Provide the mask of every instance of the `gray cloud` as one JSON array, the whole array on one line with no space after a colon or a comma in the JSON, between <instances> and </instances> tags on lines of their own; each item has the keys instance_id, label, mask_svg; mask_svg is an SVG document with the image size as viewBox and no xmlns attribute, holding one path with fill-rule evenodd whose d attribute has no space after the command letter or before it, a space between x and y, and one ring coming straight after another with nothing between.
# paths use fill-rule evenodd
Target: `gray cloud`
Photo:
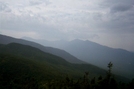
<instances>
[{"instance_id":1,"label":"gray cloud","mask_svg":"<svg viewBox=\"0 0 134 89\"><path fill-rule=\"evenodd\" d=\"M2 11L6 9L7 7L5 3L0 2L0 11Z\"/></svg>"},{"instance_id":2,"label":"gray cloud","mask_svg":"<svg viewBox=\"0 0 134 89\"><path fill-rule=\"evenodd\" d=\"M20 33L19 37L23 36L27 36L32 38L36 38L36 36L41 39L53 40L64 39L82 39L86 40L89 39L96 42L103 44L112 45L113 47L117 47L116 44L123 44L123 41L121 41L121 37L126 37L126 40L132 38L134 33L134 4L133 0L96 0L92 1L86 0L64 0L66 1L60 0L17 0L19 1L14 0L8 1L10 0L0 0L0 18L1 16L0 21L0 28L1 32L6 33L10 35L11 32L17 32L17 37ZM109 39L115 39L116 36L116 41L110 42L110 44L107 43L109 43ZM134 45L134 41L130 44ZM123 35L127 34L127 36ZM131 36L128 35L131 34Z\"/></svg>"},{"instance_id":3,"label":"gray cloud","mask_svg":"<svg viewBox=\"0 0 134 89\"><path fill-rule=\"evenodd\" d=\"M6 3L2 2L0 2L0 11L9 12L11 12L11 10Z\"/></svg>"},{"instance_id":4,"label":"gray cloud","mask_svg":"<svg viewBox=\"0 0 134 89\"><path fill-rule=\"evenodd\" d=\"M104 1L100 4L105 6L103 7L109 7L119 4L125 4L130 5L134 5L134 1L132 0L102 0Z\"/></svg>"},{"instance_id":5,"label":"gray cloud","mask_svg":"<svg viewBox=\"0 0 134 89\"><path fill-rule=\"evenodd\" d=\"M108 34L115 33L117 34L134 33L134 29L133 31L134 27L133 25L134 23L134 1L132 0L105 0L100 4L100 8L103 10L107 10L101 15L101 23L98 23L98 20L96 25L99 26L100 29L105 29L102 31Z\"/></svg>"},{"instance_id":6,"label":"gray cloud","mask_svg":"<svg viewBox=\"0 0 134 89\"><path fill-rule=\"evenodd\" d=\"M130 10L133 8L133 5L120 4L116 5L111 8L111 13L122 12Z\"/></svg>"},{"instance_id":7,"label":"gray cloud","mask_svg":"<svg viewBox=\"0 0 134 89\"><path fill-rule=\"evenodd\" d=\"M49 5L50 3L50 1L48 0L31 0L30 3L31 6L38 5L45 3L45 5Z\"/></svg>"}]
</instances>

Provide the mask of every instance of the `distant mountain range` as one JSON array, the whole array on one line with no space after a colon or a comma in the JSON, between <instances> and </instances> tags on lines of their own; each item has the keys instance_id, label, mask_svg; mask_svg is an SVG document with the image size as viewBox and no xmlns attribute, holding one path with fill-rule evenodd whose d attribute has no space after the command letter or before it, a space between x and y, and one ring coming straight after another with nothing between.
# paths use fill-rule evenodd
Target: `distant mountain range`
<instances>
[{"instance_id":1,"label":"distant mountain range","mask_svg":"<svg viewBox=\"0 0 134 89\"><path fill-rule=\"evenodd\" d=\"M105 65L110 62L112 62L114 64L113 69L114 73L125 76L129 78L133 78L134 76L134 53L126 50L120 49L111 48L106 46L101 45L94 42L89 41L87 40L85 41L77 39L76 40L70 41L52 41L54 42L50 41L38 41L34 40L37 42L43 45L48 46L49 46L61 49L66 51L76 57L79 58L79 59L89 63L100 67L106 69L106 66Z\"/></svg>"},{"instance_id":2,"label":"distant mountain range","mask_svg":"<svg viewBox=\"0 0 134 89\"><path fill-rule=\"evenodd\" d=\"M69 41L54 41L56 42L43 41L43 43L40 42L40 44L30 41L28 41L20 39L13 38L8 36L0 35L0 44L8 44L13 42L22 44L27 45L31 45L29 46L35 47L39 49L44 52L52 54L60 57L71 63L81 64L85 64L87 62L91 64L105 69L107 68L106 65L111 61L113 64L114 65L112 71L116 74L124 76L128 78L133 78L134 76L134 53L132 52L127 51L122 49L116 49L101 45L87 40L88 41L77 40L79 39L67 42ZM50 47L44 47L43 45L48 46ZM40 45L41 43L42 45ZM64 50L66 51L63 51ZM86 62L83 62L84 61Z\"/></svg>"},{"instance_id":3,"label":"distant mountain range","mask_svg":"<svg viewBox=\"0 0 134 89\"><path fill-rule=\"evenodd\" d=\"M45 52L53 54L63 58L71 63L82 64L87 62L82 61L75 57L63 50L55 48L50 47L46 47L37 43L34 42L21 39L18 39L11 37L3 35L0 34L0 44L8 44L13 42L22 44L27 45L29 45L37 48Z\"/></svg>"}]
</instances>

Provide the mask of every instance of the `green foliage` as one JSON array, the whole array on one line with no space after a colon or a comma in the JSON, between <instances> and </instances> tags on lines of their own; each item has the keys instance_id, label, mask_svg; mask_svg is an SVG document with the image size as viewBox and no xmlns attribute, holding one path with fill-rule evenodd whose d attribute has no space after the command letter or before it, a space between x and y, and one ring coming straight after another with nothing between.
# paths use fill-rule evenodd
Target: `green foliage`
<instances>
[{"instance_id":1,"label":"green foliage","mask_svg":"<svg viewBox=\"0 0 134 89\"><path fill-rule=\"evenodd\" d=\"M53 79L57 77L59 77L57 73L56 75L54 68L52 68L47 64L43 65L40 63L35 62L33 61L18 57L5 54L0 54L0 72L1 70L0 77L0 85L2 88L3 89L9 89L13 88L17 89L21 89L22 86L22 89L26 88L27 89L38 89L39 86L41 86L41 84L46 82L52 79L50 78L54 78ZM53 71L48 71L51 70Z\"/></svg>"},{"instance_id":2,"label":"green foliage","mask_svg":"<svg viewBox=\"0 0 134 89\"><path fill-rule=\"evenodd\" d=\"M45 86L50 86L49 84L51 84L51 86L51 87L46 88L49 89L133 89L134 87L134 78L130 83L126 83L118 82L117 81L113 76L111 72L110 73L110 77L107 77L109 72L109 69L111 70L111 68L113 64L111 62L108 64L108 68L109 68L105 76L104 78L101 76L97 77L99 78L97 80L96 77L95 77L91 79L90 80L89 75L90 77L89 72L85 72L85 74L83 78L78 79L78 81L73 81L75 80L71 79L67 76L64 80L58 82L56 81L51 81L53 82L48 84L48 85ZM54 82L55 82L57 83L55 84Z\"/></svg>"}]
</instances>

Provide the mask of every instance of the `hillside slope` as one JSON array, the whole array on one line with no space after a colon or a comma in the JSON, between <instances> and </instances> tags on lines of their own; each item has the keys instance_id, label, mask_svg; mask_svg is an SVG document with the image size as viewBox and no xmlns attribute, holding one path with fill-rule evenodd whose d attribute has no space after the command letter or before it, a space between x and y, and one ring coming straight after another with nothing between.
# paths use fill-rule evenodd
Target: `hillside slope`
<instances>
[{"instance_id":1,"label":"hillside slope","mask_svg":"<svg viewBox=\"0 0 134 89\"><path fill-rule=\"evenodd\" d=\"M87 62L84 62L75 57L63 50L55 48L49 47L45 47L37 43L25 40L19 39L18 39L11 37L3 35L0 34L0 44L8 44L13 42L22 44L27 45L29 45L37 48L45 52L53 54L59 56L63 58L69 62L71 63L82 64Z\"/></svg>"},{"instance_id":2,"label":"hillside slope","mask_svg":"<svg viewBox=\"0 0 134 89\"><path fill-rule=\"evenodd\" d=\"M97 77L101 75L104 76L106 73L106 71L99 68L95 66L87 64L73 64L68 62L62 58L48 53L46 53L36 48L26 45L24 45L16 43L11 43L6 45L0 44L0 72L1 70L0 77L0 85L2 89L13 89L11 88L20 89L39 89L37 88L43 89L40 87L44 87L46 83L49 83L49 81L57 80L56 81L62 80L68 76L72 77L73 79L77 79L81 78L82 75L83 77L84 72L89 72L90 78ZM124 79L126 79L122 77L120 77L118 78Z\"/></svg>"},{"instance_id":3,"label":"hillside slope","mask_svg":"<svg viewBox=\"0 0 134 89\"><path fill-rule=\"evenodd\" d=\"M85 72L86 70L88 70L86 71L91 70L90 72L94 73L92 74L96 74L98 73L99 75L98 71L102 71L103 74L104 72L104 70L103 70L98 67L88 64L73 64L68 62L62 58L48 53L42 51L36 48L26 45L24 45L16 43L9 43L11 44L4 45L0 45L0 53L8 54L16 56L23 58L32 60L38 62L43 62L41 63L45 62L46 64L46 62L52 66L54 65L55 66L60 68L58 69L62 69L62 67L66 67L69 71L71 69L80 71ZM78 68L78 69L74 67L79 67L77 66L82 66L81 67L81 68L85 68L85 70L82 70ZM67 70L63 68L63 71L62 72ZM86 67L88 68L84 67L84 66L88 66ZM83 66L80 65L85 65Z\"/></svg>"}]
</instances>

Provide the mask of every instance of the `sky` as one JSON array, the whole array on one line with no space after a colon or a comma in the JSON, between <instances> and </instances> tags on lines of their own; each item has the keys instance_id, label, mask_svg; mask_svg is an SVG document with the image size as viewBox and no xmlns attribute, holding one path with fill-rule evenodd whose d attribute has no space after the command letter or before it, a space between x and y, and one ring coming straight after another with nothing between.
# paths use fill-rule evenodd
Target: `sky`
<instances>
[{"instance_id":1,"label":"sky","mask_svg":"<svg viewBox=\"0 0 134 89\"><path fill-rule=\"evenodd\" d=\"M88 40L93 41L100 44L115 48L122 48L130 51L134 51L134 0L0 0L0 34L2 34L18 38L27 37L38 40L41 39L53 41L54 40L70 40L77 39Z\"/></svg>"}]
</instances>

